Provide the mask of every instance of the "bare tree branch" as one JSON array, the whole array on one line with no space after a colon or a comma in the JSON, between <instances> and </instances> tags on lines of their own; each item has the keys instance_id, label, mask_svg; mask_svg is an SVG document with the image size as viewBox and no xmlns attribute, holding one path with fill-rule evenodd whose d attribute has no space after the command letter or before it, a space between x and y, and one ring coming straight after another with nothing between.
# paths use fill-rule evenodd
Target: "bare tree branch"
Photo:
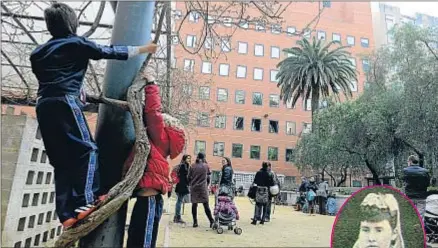
<instances>
[{"instance_id":1,"label":"bare tree branch","mask_svg":"<svg viewBox=\"0 0 438 248\"><path fill-rule=\"evenodd\" d=\"M34 38L32 34L30 34L26 27L22 24L20 20L12 14L12 12L8 9L4 3L5 2L1 2L1 3L2 8L6 11L6 13L10 14L14 21L19 25L32 41L36 44L38 44L37 40Z\"/></svg>"},{"instance_id":2,"label":"bare tree branch","mask_svg":"<svg viewBox=\"0 0 438 248\"><path fill-rule=\"evenodd\" d=\"M81 10L78 15L77 19L80 20L80 18L84 12L88 7L89 6L91 5L92 1L89 1Z\"/></svg>"},{"instance_id":3,"label":"bare tree branch","mask_svg":"<svg viewBox=\"0 0 438 248\"><path fill-rule=\"evenodd\" d=\"M104 11L106 2L104 1L102 1L99 8L98 12L94 21L91 27L87 32L82 35L85 37L89 37L95 32L98 27Z\"/></svg>"},{"instance_id":4,"label":"bare tree branch","mask_svg":"<svg viewBox=\"0 0 438 248\"><path fill-rule=\"evenodd\" d=\"M26 85L28 93L27 92L27 97L31 96L30 95L30 87L28 83L24 77L23 77L22 73L12 61L6 53L2 50L1 49L1 53L12 67L16 72L24 84Z\"/></svg>"}]
</instances>

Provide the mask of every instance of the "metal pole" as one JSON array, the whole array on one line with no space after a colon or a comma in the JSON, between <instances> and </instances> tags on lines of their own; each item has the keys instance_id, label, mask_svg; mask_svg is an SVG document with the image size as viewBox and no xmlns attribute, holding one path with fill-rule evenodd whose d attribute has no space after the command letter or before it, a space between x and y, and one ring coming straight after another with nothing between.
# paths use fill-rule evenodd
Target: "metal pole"
<instances>
[{"instance_id":1,"label":"metal pole","mask_svg":"<svg viewBox=\"0 0 438 248\"><path fill-rule=\"evenodd\" d=\"M101 188L102 192L108 192L109 189L121 180L122 167L131 149L135 139L132 118L130 114L120 109L106 105L100 105L99 110L99 117L97 125L96 137L96 141L99 148L99 160L101 179ZM111 40L111 44L116 45L142 45L150 41L155 1L119 1L117 6ZM146 57L147 56L143 55L131 59L127 61L108 61L104 79L103 92L105 96L114 99L125 100L127 91L133 80L138 73L140 68ZM123 247L127 208L127 204L94 231L80 241L80 247Z\"/></svg>"}]
</instances>

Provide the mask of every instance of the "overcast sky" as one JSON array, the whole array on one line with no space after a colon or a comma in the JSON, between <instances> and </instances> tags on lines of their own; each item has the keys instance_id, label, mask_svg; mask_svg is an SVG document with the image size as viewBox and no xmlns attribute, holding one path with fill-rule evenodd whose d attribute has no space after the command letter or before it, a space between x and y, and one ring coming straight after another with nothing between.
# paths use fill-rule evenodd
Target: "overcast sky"
<instances>
[{"instance_id":1,"label":"overcast sky","mask_svg":"<svg viewBox=\"0 0 438 248\"><path fill-rule=\"evenodd\" d=\"M400 8L402 14L407 15L415 15L416 12L421 13L427 14L433 16L437 16L438 18L438 2L416 2L412 1L410 2L383 2L386 3L386 4L396 6Z\"/></svg>"}]
</instances>

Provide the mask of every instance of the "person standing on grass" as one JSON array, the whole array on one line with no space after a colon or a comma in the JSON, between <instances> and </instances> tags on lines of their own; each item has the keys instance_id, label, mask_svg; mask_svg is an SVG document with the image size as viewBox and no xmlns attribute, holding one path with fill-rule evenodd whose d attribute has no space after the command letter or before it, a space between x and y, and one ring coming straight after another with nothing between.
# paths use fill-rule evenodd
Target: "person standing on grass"
<instances>
[{"instance_id":1,"label":"person standing on grass","mask_svg":"<svg viewBox=\"0 0 438 248\"><path fill-rule=\"evenodd\" d=\"M174 223L185 223L182 219L181 214L181 210L183 202L183 200L189 193L189 187L188 175L191 162L191 156L189 155L183 155L182 159L180 164L176 166L175 170L177 183L175 188L175 192L177 196L177 202L176 200L175 210Z\"/></svg>"},{"instance_id":2,"label":"person standing on grass","mask_svg":"<svg viewBox=\"0 0 438 248\"><path fill-rule=\"evenodd\" d=\"M416 206L422 217L424 217L425 207L426 202L424 201L427 197L427 189L430 184L430 176L428 170L424 168L419 166L419 160L416 155L409 156L407 162L409 166L403 169L404 183L404 191L407 196L412 200Z\"/></svg>"},{"instance_id":3,"label":"person standing on grass","mask_svg":"<svg viewBox=\"0 0 438 248\"><path fill-rule=\"evenodd\" d=\"M254 214L251 224L253 225L257 225L257 221L260 220L260 224L264 224L266 216L268 200L269 200L269 187L273 186L274 182L273 178L271 174L268 170L268 163L263 161L262 167L256 174L253 183L254 186L257 186L256 199L255 197L256 202Z\"/></svg>"},{"instance_id":4,"label":"person standing on grass","mask_svg":"<svg viewBox=\"0 0 438 248\"><path fill-rule=\"evenodd\" d=\"M210 183L210 177L211 173L208 165L205 159L205 155L202 153L198 153L195 164L192 165L189 171L189 177L190 193L192 206L193 226L194 228L198 227L197 210L199 203L203 204L204 210L207 217L210 223L211 228L214 222L209 205L209 192L208 187Z\"/></svg>"},{"instance_id":5,"label":"person standing on grass","mask_svg":"<svg viewBox=\"0 0 438 248\"><path fill-rule=\"evenodd\" d=\"M96 209L98 204L106 198L106 192L100 192L98 166L98 148L91 134L84 115L82 111L84 99L81 99L83 82L90 59L95 60L106 59L127 60L139 54L156 52L158 46L152 43L144 46L120 46L116 44L109 46L99 45L86 38L76 34L79 25L79 21L73 8L63 3L53 3L50 7L44 10L44 17L48 30L52 37L48 42L37 47L30 55L31 68L37 79L39 84L37 95L36 114L40 130L48 157L54 169L56 200L56 212L64 228L68 228L74 225L78 220L83 219Z\"/></svg>"}]
</instances>

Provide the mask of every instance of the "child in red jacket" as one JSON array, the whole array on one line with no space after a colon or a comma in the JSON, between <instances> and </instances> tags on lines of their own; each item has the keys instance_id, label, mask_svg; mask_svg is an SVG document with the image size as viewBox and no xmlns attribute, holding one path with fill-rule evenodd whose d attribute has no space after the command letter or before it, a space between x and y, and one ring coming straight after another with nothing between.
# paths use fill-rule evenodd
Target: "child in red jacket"
<instances>
[{"instance_id":1,"label":"child in red jacket","mask_svg":"<svg viewBox=\"0 0 438 248\"><path fill-rule=\"evenodd\" d=\"M166 194L171 190L170 169L167 160L167 156L174 160L183 150L186 142L184 129L178 120L161 112L161 100L159 92L159 87L154 82L154 78L149 66L144 76L147 82L145 89L145 94L144 121L146 126L151 147L143 177L138 184L136 191L134 193L137 199L131 217L128 233L128 247L155 247L158 231L159 223L161 218L163 207L163 200L162 195ZM134 154L134 149L125 163L125 170L129 169L132 163Z\"/></svg>"}]
</instances>

